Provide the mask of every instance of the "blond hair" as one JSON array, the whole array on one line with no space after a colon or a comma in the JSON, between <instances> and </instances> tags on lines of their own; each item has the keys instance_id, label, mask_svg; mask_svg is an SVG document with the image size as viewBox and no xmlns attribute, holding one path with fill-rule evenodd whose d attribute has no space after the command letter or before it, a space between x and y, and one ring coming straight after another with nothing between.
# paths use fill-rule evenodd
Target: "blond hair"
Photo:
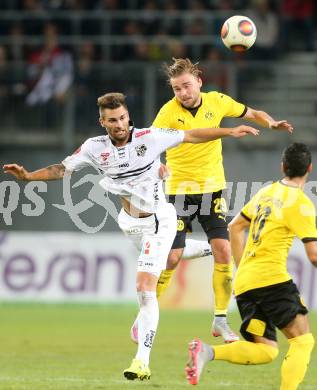
<instances>
[{"instance_id":1,"label":"blond hair","mask_svg":"<svg viewBox=\"0 0 317 390\"><path fill-rule=\"evenodd\" d=\"M189 73L196 77L200 77L200 76L202 72L198 67L198 62L194 64L193 64L189 58L176 58L172 57L173 63L169 65L165 63L163 66L163 70L167 78L169 83L171 79L177 77L185 73Z\"/></svg>"}]
</instances>

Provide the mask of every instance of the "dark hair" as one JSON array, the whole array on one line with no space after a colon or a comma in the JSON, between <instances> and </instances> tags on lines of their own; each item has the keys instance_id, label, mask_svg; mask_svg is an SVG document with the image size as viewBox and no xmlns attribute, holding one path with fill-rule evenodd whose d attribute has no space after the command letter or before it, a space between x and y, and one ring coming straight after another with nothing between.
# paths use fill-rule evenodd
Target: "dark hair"
<instances>
[{"instance_id":1,"label":"dark hair","mask_svg":"<svg viewBox=\"0 0 317 390\"><path fill-rule=\"evenodd\" d=\"M195 77L199 77L202 72L198 67L198 63L193 64L190 59L186 58L185 59L181 58L177 59L173 57L173 64L169 65L165 63L163 66L163 70L167 77L167 78L169 82L171 78L173 78L177 77L185 73L189 73L195 76Z\"/></svg>"},{"instance_id":2,"label":"dark hair","mask_svg":"<svg viewBox=\"0 0 317 390\"><path fill-rule=\"evenodd\" d=\"M108 93L101 96L97 99L97 104L100 110L101 109L115 109L120 107L123 106L127 109L127 105L125 100L126 96L121 93L117 93L116 92L112 93Z\"/></svg>"},{"instance_id":3,"label":"dark hair","mask_svg":"<svg viewBox=\"0 0 317 390\"><path fill-rule=\"evenodd\" d=\"M307 172L308 168L311 163L312 159L311 153L307 145L300 143L292 143L285 149L282 156L282 160L284 168L284 172L286 176L291 178L304 176Z\"/></svg>"}]
</instances>

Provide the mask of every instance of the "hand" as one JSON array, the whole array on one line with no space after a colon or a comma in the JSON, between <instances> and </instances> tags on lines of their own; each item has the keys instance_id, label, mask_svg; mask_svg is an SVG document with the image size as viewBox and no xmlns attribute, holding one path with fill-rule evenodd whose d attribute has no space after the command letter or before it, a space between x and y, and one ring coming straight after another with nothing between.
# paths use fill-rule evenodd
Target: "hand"
<instances>
[{"instance_id":1,"label":"hand","mask_svg":"<svg viewBox=\"0 0 317 390\"><path fill-rule=\"evenodd\" d=\"M161 164L160 168L159 169L159 177L162 181L163 180L167 179L170 175L170 171L167 165Z\"/></svg>"},{"instance_id":2,"label":"hand","mask_svg":"<svg viewBox=\"0 0 317 390\"><path fill-rule=\"evenodd\" d=\"M240 125L231 129L230 136L231 136L235 138L240 138L245 136L249 134L256 136L259 135L260 131L252 127L244 125Z\"/></svg>"},{"instance_id":3,"label":"hand","mask_svg":"<svg viewBox=\"0 0 317 390\"><path fill-rule=\"evenodd\" d=\"M20 180L28 180L28 173L30 173L26 170L25 170L23 166L20 166L16 164L7 164L3 166L4 172L4 173L8 173L11 174Z\"/></svg>"},{"instance_id":4,"label":"hand","mask_svg":"<svg viewBox=\"0 0 317 390\"><path fill-rule=\"evenodd\" d=\"M282 121L274 121L269 123L269 127L270 129L286 131L289 133L292 133L293 131L293 126L290 124L285 120L280 120Z\"/></svg>"}]
</instances>

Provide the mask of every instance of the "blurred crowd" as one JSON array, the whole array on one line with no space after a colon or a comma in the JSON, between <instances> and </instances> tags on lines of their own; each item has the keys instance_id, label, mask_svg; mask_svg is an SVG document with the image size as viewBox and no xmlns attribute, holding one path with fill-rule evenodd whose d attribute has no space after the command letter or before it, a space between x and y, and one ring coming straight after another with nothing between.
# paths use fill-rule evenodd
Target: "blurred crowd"
<instances>
[{"instance_id":1,"label":"blurred crowd","mask_svg":"<svg viewBox=\"0 0 317 390\"><path fill-rule=\"evenodd\" d=\"M205 37L212 36L219 37L220 28L227 16L233 13L241 13L250 16L258 27L258 38L251 56L256 59L266 59L291 50L300 50L313 51L316 37L317 8L315 0L154 0L1 0L0 7L2 11L18 11L18 18L0 18L0 35L10 38L10 42L5 49L9 58L14 60L29 59L37 48L29 42L25 43L21 38L45 35L48 23L54 23L56 30L56 34L61 37L61 42L68 38L85 37L85 42L81 44L82 39L74 39L73 44L63 44L75 57L87 56L87 43L91 45L90 52L94 59L119 61L128 60L159 61L177 56L199 57L200 60L214 58L214 51L219 51L219 55L226 56L227 51L223 49L220 39L210 39L210 44ZM204 38L201 45L186 43L183 37ZM122 43L112 45L108 37L123 37ZM120 10L122 14L107 18L101 17ZM133 17L129 16L128 11L138 11ZM186 18L180 15L187 12ZM60 16L64 10L66 16ZM104 42L97 38L104 37ZM126 36L128 43L123 43Z\"/></svg>"},{"instance_id":2,"label":"blurred crowd","mask_svg":"<svg viewBox=\"0 0 317 390\"><path fill-rule=\"evenodd\" d=\"M227 81L227 73L218 65L229 57L239 61L239 56L235 57L222 45L219 32L225 19L233 14L243 14L252 18L258 28L258 36L254 46L247 55L248 60L274 60L294 50L311 52L315 50L317 1L313 0L125 0L1 0L0 6L0 111L6 111L6 105L10 103L8 96L21 96L28 106L35 106L53 100L58 104L62 103L71 84L75 81L77 95L83 99L83 104L91 105L89 92L98 82L95 64L116 61L167 61L174 57L189 57L193 60L206 61L211 64L204 83L226 91ZM116 44L112 44L115 38L119 38ZM212 67L218 71L213 72Z\"/></svg>"}]
</instances>

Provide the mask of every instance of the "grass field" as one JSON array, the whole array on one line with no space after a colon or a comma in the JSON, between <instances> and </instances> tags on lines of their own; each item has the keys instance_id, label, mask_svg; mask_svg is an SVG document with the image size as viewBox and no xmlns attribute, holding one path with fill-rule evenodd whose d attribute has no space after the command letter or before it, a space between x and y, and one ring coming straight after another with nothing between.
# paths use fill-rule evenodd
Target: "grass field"
<instances>
[{"instance_id":1,"label":"grass field","mask_svg":"<svg viewBox=\"0 0 317 390\"><path fill-rule=\"evenodd\" d=\"M152 376L151 380L146 382L126 381L122 374L123 369L127 368L135 352L135 345L129 340L129 328L136 312L136 306L130 305L46 305L24 304L1 304L0 309L0 389L24 389L31 390L44 389L133 389L140 388L166 390L190 388L185 379L184 372L184 364L187 358L187 342L196 335L211 342L209 334L210 316L207 312L168 311L161 311L160 326L153 349L151 362ZM221 389L233 390L264 389L278 389L280 365L287 348L287 342L280 337L280 354L277 360L270 365L254 366L237 366L222 362L209 363L197 388L214 390ZM317 350L315 349L307 375L300 389L317 389ZM315 338L317 334L317 313L311 313L310 318ZM230 320L233 328L238 329L239 319L237 314L233 313Z\"/></svg>"}]
</instances>

